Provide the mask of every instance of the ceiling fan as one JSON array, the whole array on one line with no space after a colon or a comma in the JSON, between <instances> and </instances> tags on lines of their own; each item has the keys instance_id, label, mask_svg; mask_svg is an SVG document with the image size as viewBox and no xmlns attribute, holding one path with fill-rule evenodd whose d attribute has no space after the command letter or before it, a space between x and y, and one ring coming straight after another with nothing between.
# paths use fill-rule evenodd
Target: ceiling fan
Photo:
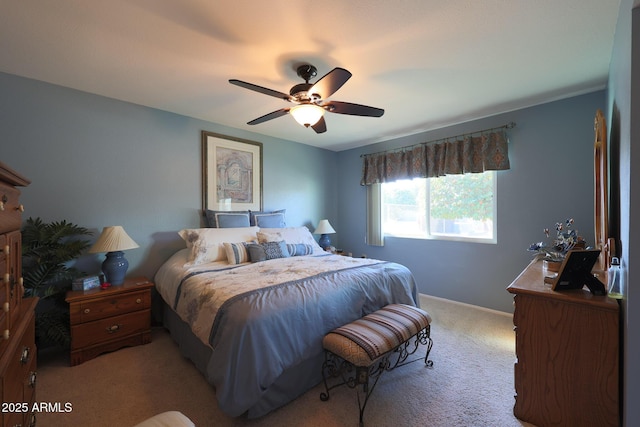
<instances>
[{"instance_id":1,"label":"ceiling fan","mask_svg":"<svg viewBox=\"0 0 640 427\"><path fill-rule=\"evenodd\" d=\"M352 103L337 101L327 101L326 99L340 89L352 75L348 70L337 67L326 74L314 83L310 83L311 79L317 76L317 69L313 65L305 64L297 67L297 75L306 81L293 86L288 94L236 79L229 79L230 83L241 87L297 104L290 108L283 108L272 112L250 121L246 124L254 125L289 114L293 116L296 121L306 127L310 127L317 133L327 132L326 123L323 116L325 111L341 114L374 117L381 117L384 113L383 109Z\"/></svg>"}]
</instances>

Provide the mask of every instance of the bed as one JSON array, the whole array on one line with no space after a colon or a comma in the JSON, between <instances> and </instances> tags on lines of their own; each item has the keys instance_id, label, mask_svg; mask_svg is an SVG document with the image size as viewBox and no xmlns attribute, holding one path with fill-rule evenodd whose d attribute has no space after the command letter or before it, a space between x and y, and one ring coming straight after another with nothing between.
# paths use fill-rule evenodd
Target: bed
<instances>
[{"instance_id":1,"label":"bed","mask_svg":"<svg viewBox=\"0 0 640 427\"><path fill-rule=\"evenodd\" d=\"M215 389L219 408L230 416L260 417L292 400L320 382L323 357L322 339L326 333L391 303L419 305L417 289L413 276L407 268L397 263L329 254L320 248L306 227L268 229L255 227L181 230L180 234L188 247L178 251L163 264L155 276L156 289L163 299L163 323L179 346L183 355L190 359Z\"/></svg>"}]
</instances>

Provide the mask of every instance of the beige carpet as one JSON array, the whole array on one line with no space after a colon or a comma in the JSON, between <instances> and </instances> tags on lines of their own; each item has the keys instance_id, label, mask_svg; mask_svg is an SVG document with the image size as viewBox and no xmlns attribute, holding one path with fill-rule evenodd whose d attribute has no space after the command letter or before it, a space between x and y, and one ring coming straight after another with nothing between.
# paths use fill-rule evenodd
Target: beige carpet
<instances>
[{"instance_id":1,"label":"beige carpet","mask_svg":"<svg viewBox=\"0 0 640 427\"><path fill-rule=\"evenodd\" d=\"M132 426L155 414L170 410L178 410L188 416L198 427L219 426L307 426L311 427L358 426L358 413L355 391L344 387L334 390L328 403L320 401L319 395L323 388L319 385L289 404L257 420L233 419L226 416L217 407L214 391L190 362L182 357L167 332L160 328L154 328L152 343L107 354L71 368L67 354L40 354L37 393L37 402L59 402L63 409L68 402L72 411L38 414L39 427L77 426L96 427ZM435 366L429 370L421 362L412 363L382 376L367 407L364 420L367 427L384 426L527 426L513 416L514 391L513 386L514 336L511 316L445 300L421 296L421 306L433 316L432 333L434 344L431 356Z\"/></svg>"}]
</instances>

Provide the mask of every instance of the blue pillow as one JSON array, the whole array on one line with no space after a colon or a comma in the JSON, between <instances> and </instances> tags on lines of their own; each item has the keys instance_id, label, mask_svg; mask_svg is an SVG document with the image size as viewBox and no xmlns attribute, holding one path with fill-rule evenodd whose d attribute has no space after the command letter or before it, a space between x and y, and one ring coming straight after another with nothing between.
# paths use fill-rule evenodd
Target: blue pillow
<instances>
[{"instance_id":1,"label":"blue pillow","mask_svg":"<svg viewBox=\"0 0 640 427\"><path fill-rule=\"evenodd\" d=\"M273 259L290 257L290 255L286 244L283 240L278 242L269 242L258 244L251 243L246 246L249 252L249 257L251 262L258 262Z\"/></svg>"},{"instance_id":2,"label":"blue pillow","mask_svg":"<svg viewBox=\"0 0 640 427\"><path fill-rule=\"evenodd\" d=\"M264 211L248 211L250 215L250 225L252 226L256 226L256 215L273 214L281 214L284 216L286 213L286 209L280 209L282 210L268 211L270 212ZM263 226L263 228L268 228L265 226ZM280 228L282 227L278 227L276 228Z\"/></svg>"},{"instance_id":3,"label":"blue pillow","mask_svg":"<svg viewBox=\"0 0 640 427\"><path fill-rule=\"evenodd\" d=\"M255 243L251 243L246 245L247 251L248 249L249 259L252 263L264 261L266 260L266 253L262 245Z\"/></svg>"},{"instance_id":4,"label":"blue pillow","mask_svg":"<svg viewBox=\"0 0 640 427\"><path fill-rule=\"evenodd\" d=\"M215 214L215 220L217 228L232 228L249 227L249 213L232 213L220 212Z\"/></svg>"},{"instance_id":5,"label":"blue pillow","mask_svg":"<svg viewBox=\"0 0 640 427\"><path fill-rule=\"evenodd\" d=\"M308 244L304 244L300 243L300 244L286 244L290 256L300 256L309 255L313 254L314 249L312 245Z\"/></svg>"},{"instance_id":6,"label":"blue pillow","mask_svg":"<svg viewBox=\"0 0 640 427\"><path fill-rule=\"evenodd\" d=\"M250 215L250 210L236 211L230 211L208 210L208 209L204 211L205 217L205 223L207 228L218 228L216 218L216 214L220 213L227 214L243 214Z\"/></svg>"},{"instance_id":7,"label":"blue pillow","mask_svg":"<svg viewBox=\"0 0 640 427\"><path fill-rule=\"evenodd\" d=\"M283 228L286 226L285 222L284 213L273 213L269 214L255 214L255 225L262 228Z\"/></svg>"}]
</instances>

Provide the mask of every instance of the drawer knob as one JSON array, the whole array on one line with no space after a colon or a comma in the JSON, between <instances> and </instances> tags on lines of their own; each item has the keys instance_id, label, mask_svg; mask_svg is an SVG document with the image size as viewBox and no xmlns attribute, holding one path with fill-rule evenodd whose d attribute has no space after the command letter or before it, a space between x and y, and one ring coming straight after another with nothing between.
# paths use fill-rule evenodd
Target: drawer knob
<instances>
[{"instance_id":1,"label":"drawer knob","mask_svg":"<svg viewBox=\"0 0 640 427\"><path fill-rule=\"evenodd\" d=\"M4 201L0 201L0 211L4 211L5 209L5 205L4 207L5 202Z\"/></svg>"},{"instance_id":2,"label":"drawer knob","mask_svg":"<svg viewBox=\"0 0 640 427\"><path fill-rule=\"evenodd\" d=\"M136 299L136 303L139 304L143 303L142 302L142 300L143 299L140 298Z\"/></svg>"},{"instance_id":3,"label":"drawer knob","mask_svg":"<svg viewBox=\"0 0 640 427\"><path fill-rule=\"evenodd\" d=\"M37 377L37 372L33 371L32 370L29 374L29 378L28 383L29 387L34 388L36 387Z\"/></svg>"},{"instance_id":4,"label":"drawer knob","mask_svg":"<svg viewBox=\"0 0 640 427\"><path fill-rule=\"evenodd\" d=\"M16 210L20 212L24 212L25 208L24 210L24 206L25 205L21 204L15 208Z\"/></svg>"},{"instance_id":5,"label":"drawer knob","mask_svg":"<svg viewBox=\"0 0 640 427\"><path fill-rule=\"evenodd\" d=\"M10 331L9 329L5 329L3 332L3 337L5 340L9 340L10 336Z\"/></svg>"},{"instance_id":6,"label":"drawer knob","mask_svg":"<svg viewBox=\"0 0 640 427\"><path fill-rule=\"evenodd\" d=\"M5 302L3 305L3 310L6 314L7 313L10 311L10 307L9 302Z\"/></svg>"},{"instance_id":7,"label":"drawer knob","mask_svg":"<svg viewBox=\"0 0 640 427\"><path fill-rule=\"evenodd\" d=\"M24 365L24 364L28 363L28 362L30 358L30 347L24 347L21 354L20 359L20 364Z\"/></svg>"},{"instance_id":8,"label":"drawer knob","mask_svg":"<svg viewBox=\"0 0 640 427\"><path fill-rule=\"evenodd\" d=\"M89 314L91 310L89 308L85 308L84 310L84 314Z\"/></svg>"},{"instance_id":9,"label":"drawer knob","mask_svg":"<svg viewBox=\"0 0 640 427\"><path fill-rule=\"evenodd\" d=\"M122 326L121 324L117 324L106 328L107 332L109 333L113 333L118 331Z\"/></svg>"}]
</instances>

